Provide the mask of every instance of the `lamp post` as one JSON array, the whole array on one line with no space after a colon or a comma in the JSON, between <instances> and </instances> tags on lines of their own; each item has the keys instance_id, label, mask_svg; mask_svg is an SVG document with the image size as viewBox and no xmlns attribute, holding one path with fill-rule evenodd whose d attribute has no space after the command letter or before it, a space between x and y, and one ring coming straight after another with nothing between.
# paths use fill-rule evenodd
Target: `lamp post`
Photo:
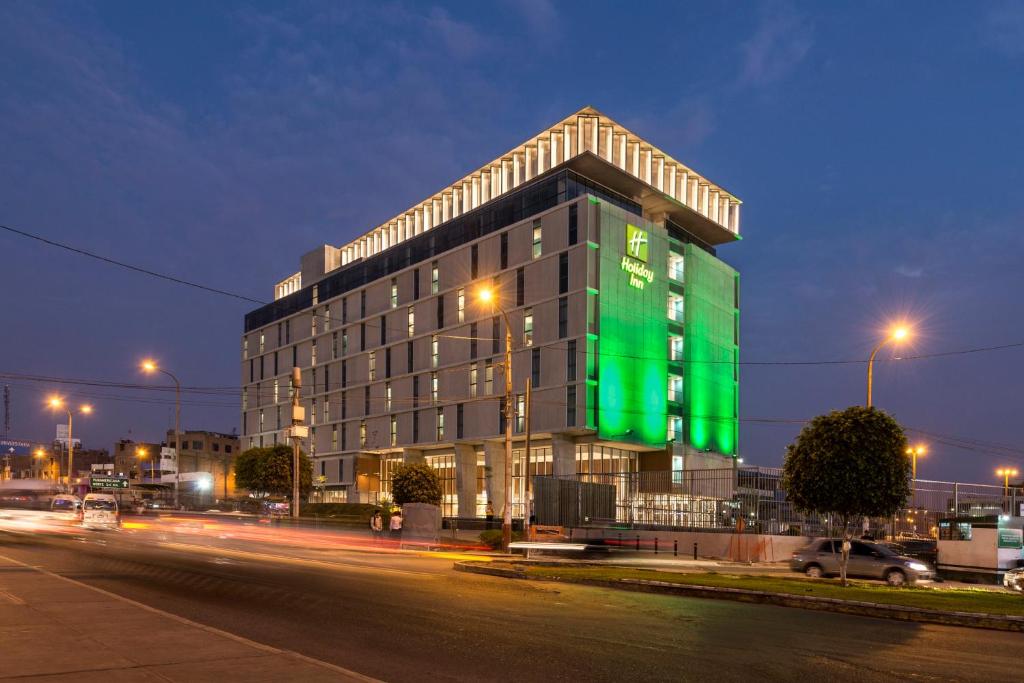
<instances>
[{"instance_id":1,"label":"lamp post","mask_svg":"<svg viewBox=\"0 0 1024 683\"><path fill-rule=\"evenodd\" d=\"M512 434L513 409L512 386L512 347L511 324L506 312L498 302L495 292L488 288L482 288L478 293L478 297L482 303L490 303L503 317L505 324L505 404L504 408L505 428L505 465L504 498L502 530L502 550L507 553L511 542L512 528Z\"/></svg>"},{"instance_id":2,"label":"lamp post","mask_svg":"<svg viewBox=\"0 0 1024 683\"><path fill-rule=\"evenodd\" d=\"M67 441L68 467L67 488L69 493L73 493L73 412L70 404L63 399L57 396L52 396L49 401L49 406L53 409L57 410L64 409L67 416ZM92 406L84 404L79 407L79 413L87 415L92 413Z\"/></svg>"},{"instance_id":3,"label":"lamp post","mask_svg":"<svg viewBox=\"0 0 1024 683\"><path fill-rule=\"evenodd\" d=\"M37 448L33 453L34 457L40 462L39 467L44 474L43 478L45 479L46 472L44 468L47 466L42 463L42 459L46 458L47 452L42 448ZM52 474L52 467L51 470L50 474ZM52 464L52 457L51 462Z\"/></svg>"},{"instance_id":4,"label":"lamp post","mask_svg":"<svg viewBox=\"0 0 1024 683\"><path fill-rule=\"evenodd\" d=\"M1004 496L1009 496L1009 478L1018 476L1018 470L1014 468L1000 468L996 470L996 475L1004 479Z\"/></svg>"},{"instance_id":5,"label":"lamp post","mask_svg":"<svg viewBox=\"0 0 1024 683\"><path fill-rule=\"evenodd\" d=\"M917 472L917 458L924 455L927 451L925 446L922 444L906 448L906 453L912 458L912 479L917 480L916 470Z\"/></svg>"},{"instance_id":6,"label":"lamp post","mask_svg":"<svg viewBox=\"0 0 1024 683\"><path fill-rule=\"evenodd\" d=\"M147 450L143 447L139 447L135 449L135 454L140 463L139 462L140 479L144 479L144 471L142 466L142 462L146 459L148 454ZM151 476L155 476L152 473L152 467L151 470Z\"/></svg>"},{"instance_id":7,"label":"lamp post","mask_svg":"<svg viewBox=\"0 0 1024 683\"><path fill-rule=\"evenodd\" d=\"M175 469L173 485L174 503L175 508L179 508L179 477L182 464L181 455L182 448L180 424L181 406L180 396L181 392L181 386L177 376L162 368L153 360L147 359L141 363L141 369L148 374L159 372L168 376L175 382Z\"/></svg>"},{"instance_id":8,"label":"lamp post","mask_svg":"<svg viewBox=\"0 0 1024 683\"><path fill-rule=\"evenodd\" d=\"M889 335L875 346L869 357L867 368L867 394L866 407L872 407L873 367L874 360L876 355L881 348L888 343L896 343L900 342L908 337L910 333L909 329L904 326L898 326L891 331Z\"/></svg>"}]
</instances>

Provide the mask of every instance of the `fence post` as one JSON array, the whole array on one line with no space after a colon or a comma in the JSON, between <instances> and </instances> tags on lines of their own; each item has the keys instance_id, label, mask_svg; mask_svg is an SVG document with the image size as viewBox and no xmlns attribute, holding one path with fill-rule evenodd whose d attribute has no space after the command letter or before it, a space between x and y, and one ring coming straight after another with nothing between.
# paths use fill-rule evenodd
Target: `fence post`
<instances>
[{"instance_id":1,"label":"fence post","mask_svg":"<svg viewBox=\"0 0 1024 683\"><path fill-rule=\"evenodd\" d=\"M673 540L673 554L674 556L678 556L678 539Z\"/></svg>"},{"instance_id":2,"label":"fence post","mask_svg":"<svg viewBox=\"0 0 1024 683\"><path fill-rule=\"evenodd\" d=\"M693 546L693 559L696 560L698 559L698 543L694 541Z\"/></svg>"}]
</instances>

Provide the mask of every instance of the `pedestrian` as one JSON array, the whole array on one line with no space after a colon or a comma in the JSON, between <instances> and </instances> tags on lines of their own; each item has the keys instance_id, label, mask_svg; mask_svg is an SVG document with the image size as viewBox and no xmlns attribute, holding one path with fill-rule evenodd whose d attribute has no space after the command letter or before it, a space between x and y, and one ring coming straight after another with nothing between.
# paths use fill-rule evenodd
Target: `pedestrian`
<instances>
[{"instance_id":1,"label":"pedestrian","mask_svg":"<svg viewBox=\"0 0 1024 683\"><path fill-rule=\"evenodd\" d=\"M383 535L383 523L382 516L379 510L374 512L370 520L370 525L371 533L373 538L374 544L378 544L381 542Z\"/></svg>"},{"instance_id":2,"label":"pedestrian","mask_svg":"<svg viewBox=\"0 0 1024 683\"><path fill-rule=\"evenodd\" d=\"M400 511L395 511L390 518L390 535L393 540L400 540L403 520Z\"/></svg>"},{"instance_id":3,"label":"pedestrian","mask_svg":"<svg viewBox=\"0 0 1024 683\"><path fill-rule=\"evenodd\" d=\"M489 501L487 501L485 509L485 517L488 522L493 521L494 517L494 511L493 504Z\"/></svg>"}]
</instances>

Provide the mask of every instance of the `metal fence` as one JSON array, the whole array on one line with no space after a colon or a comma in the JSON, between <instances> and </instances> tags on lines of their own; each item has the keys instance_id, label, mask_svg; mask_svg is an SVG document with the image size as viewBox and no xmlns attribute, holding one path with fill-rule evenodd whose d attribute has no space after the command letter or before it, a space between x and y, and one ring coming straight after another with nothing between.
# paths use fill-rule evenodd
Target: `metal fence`
<instances>
[{"instance_id":1,"label":"metal fence","mask_svg":"<svg viewBox=\"0 0 1024 683\"><path fill-rule=\"evenodd\" d=\"M737 469L720 469L618 473L580 473L560 480L553 477L535 477L535 508L539 523L581 526L613 525L634 528L664 528L794 535L830 534L832 521L827 516L803 514L795 509L782 487L782 468L741 467ZM915 480L907 507L891 518L863 520L860 530L866 533L932 535L940 517L953 514L965 515L1022 514L1024 493L1021 489L977 484ZM598 487L566 487L565 480ZM594 496L610 504L594 505Z\"/></svg>"}]
</instances>

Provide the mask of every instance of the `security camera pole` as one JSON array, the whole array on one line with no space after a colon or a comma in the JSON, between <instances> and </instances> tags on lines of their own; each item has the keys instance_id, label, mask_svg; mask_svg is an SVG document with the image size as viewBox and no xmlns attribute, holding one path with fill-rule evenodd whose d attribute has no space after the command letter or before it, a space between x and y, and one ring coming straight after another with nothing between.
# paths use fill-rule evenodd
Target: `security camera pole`
<instances>
[{"instance_id":1,"label":"security camera pole","mask_svg":"<svg viewBox=\"0 0 1024 683\"><path fill-rule=\"evenodd\" d=\"M308 435L308 427L304 425L304 408L300 405L301 371L299 367L293 367L292 376L292 423L290 434L293 445L293 473L291 511L292 518L297 520L300 512L300 451L301 439Z\"/></svg>"}]
</instances>

